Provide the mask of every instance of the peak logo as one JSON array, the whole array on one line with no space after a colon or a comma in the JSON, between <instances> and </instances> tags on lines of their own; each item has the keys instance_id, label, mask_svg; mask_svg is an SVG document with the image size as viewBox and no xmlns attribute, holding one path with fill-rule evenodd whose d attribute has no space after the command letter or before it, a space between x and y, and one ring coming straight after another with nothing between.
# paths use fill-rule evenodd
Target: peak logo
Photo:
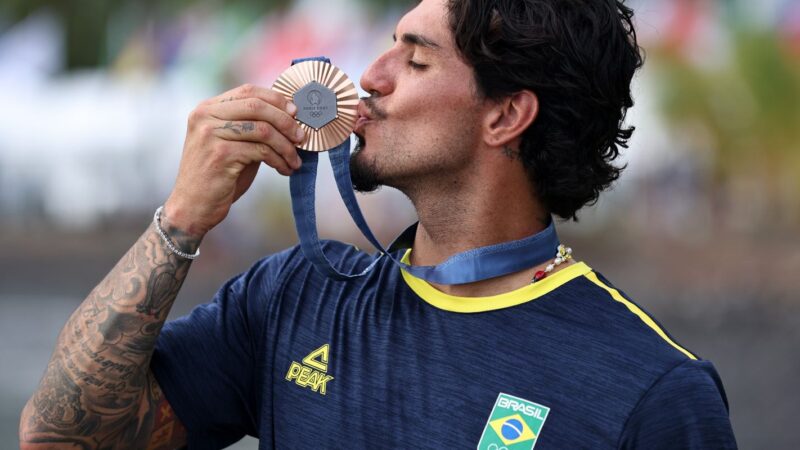
<instances>
[{"instance_id":1,"label":"peak logo","mask_svg":"<svg viewBox=\"0 0 800 450\"><path fill-rule=\"evenodd\" d=\"M478 445L477 450L533 450L550 409L545 406L506 394L500 393L491 412Z\"/></svg>"},{"instance_id":2,"label":"peak logo","mask_svg":"<svg viewBox=\"0 0 800 450\"><path fill-rule=\"evenodd\" d=\"M327 374L329 358L329 344L324 344L304 357L301 362L293 361L290 366L285 377L286 381L292 381L299 386L310 389L322 395L326 395L327 391L327 383L335 378Z\"/></svg>"}]
</instances>

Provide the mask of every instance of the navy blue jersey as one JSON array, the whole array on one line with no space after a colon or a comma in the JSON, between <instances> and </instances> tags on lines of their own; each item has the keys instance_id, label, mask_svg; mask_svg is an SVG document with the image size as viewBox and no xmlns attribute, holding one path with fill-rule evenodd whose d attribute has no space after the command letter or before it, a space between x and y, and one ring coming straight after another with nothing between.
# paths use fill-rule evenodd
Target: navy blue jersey
<instances>
[{"instance_id":1,"label":"navy blue jersey","mask_svg":"<svg viewBox=\"0 0 800 450\"><path fill-rule=\"evenodd\" d=\"M222 448L248 435L260 438L260 449L346 448L361 449L471 449L506 450L647 448L722 449L736 447L722 384L713 366L678 344L658 323L596 272L583 263L574 264L536 283L502 295L479 298L449 296L384 260L369 275L352 281L336 281L321 276L295 247L262 260L224 285L211 303L197 307L190 315L167 323L158 340L151 367L168 400L188 430L189 449ZM328 241L325 253L341 268L351 271L366 265L371 257L347 245Z\"/></svg>"}]
</instances>

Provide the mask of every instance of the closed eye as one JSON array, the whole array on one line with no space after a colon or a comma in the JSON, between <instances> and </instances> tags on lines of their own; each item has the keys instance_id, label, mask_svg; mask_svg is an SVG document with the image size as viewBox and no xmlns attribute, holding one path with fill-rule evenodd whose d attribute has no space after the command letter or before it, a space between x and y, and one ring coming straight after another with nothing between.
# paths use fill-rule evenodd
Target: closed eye
<instances>
[{"instance_id":1,"label":"closed eye","mask_svg":"<svg viewBox=\"0 0 800 450\"><path fill-rule=\"evenodd\" d=\"M418 63L412 60L408 60L408 64L412 69L417 70L422 70L427 69L428 65Z\"/></svg>"}]
</instances>

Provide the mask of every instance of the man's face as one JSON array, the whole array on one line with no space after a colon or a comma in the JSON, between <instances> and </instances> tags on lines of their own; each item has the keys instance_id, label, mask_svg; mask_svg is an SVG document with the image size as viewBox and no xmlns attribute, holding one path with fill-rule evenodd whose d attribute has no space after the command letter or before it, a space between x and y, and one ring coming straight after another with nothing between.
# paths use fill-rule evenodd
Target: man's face
<instances>
[{"instance_id":1,"label":"man's face","mask_svg":"<svg viewBox=\"0 0 800 450\"><path fill-rule=\"evenodd\" d=\"M361 142L351 162L354 185L360 191L373 190L383 183L408 192L428 180L443 180L445 176L458 176L460 170L465 169L478 142L483 102L477 96L472 69L459 57L448 23L446 0L423 0L418 6L403 17L396 28L395 44L371 65L361 78L361 87L372 95L359 108L361 115L355 130Z\"/></svg>"}]
</instances>

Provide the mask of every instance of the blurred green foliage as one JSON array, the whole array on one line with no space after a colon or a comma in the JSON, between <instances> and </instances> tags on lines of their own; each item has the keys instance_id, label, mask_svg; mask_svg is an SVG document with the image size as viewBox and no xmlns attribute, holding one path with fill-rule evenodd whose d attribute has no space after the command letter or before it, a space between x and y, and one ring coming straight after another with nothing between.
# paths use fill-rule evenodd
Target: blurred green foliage
<instances>
[{"instance_id":1,"label":"blurred green foliage","mask_svg":"<svg viewBox=\"0 0 800 450\"><path fill-rule=\"evenodd\" d=\"M32 13L44 9L52 11L62 20L65 30L65 61L67 70L99 66L108 63L108 24L111 19L122 15L131 21L168 21L174 18L188 7L197 7L211 10L238 9L255 12L244 15L254 20L273 10L289 7L293 0L170 0L166 1L144 0L111 1L105 0L4 0L0 5L0 28L4 23L7 27ZM375 11L382 11L391 7L406 7L416 2L412 0L361 0L365 7Z\"/></svg>"},{"instance_id":2,"label":"blurred green foliage","mask_svg":"<svg viewBox=\"0 0 800 450\"><path fill-rule=\"evenodd\" d=\"M726 177L744 172L800 175L800 62L795 50L773 30L757 30L740 28L732 30L730 61L720 65L704 66L688 59L679 51L672 49L656 49L650 52L651 62L658 64L662 108L668 119L674 123L692 122L702 124L712 139L717 158L717 167L721 176Z\"/></svg>"}]
</instances>

